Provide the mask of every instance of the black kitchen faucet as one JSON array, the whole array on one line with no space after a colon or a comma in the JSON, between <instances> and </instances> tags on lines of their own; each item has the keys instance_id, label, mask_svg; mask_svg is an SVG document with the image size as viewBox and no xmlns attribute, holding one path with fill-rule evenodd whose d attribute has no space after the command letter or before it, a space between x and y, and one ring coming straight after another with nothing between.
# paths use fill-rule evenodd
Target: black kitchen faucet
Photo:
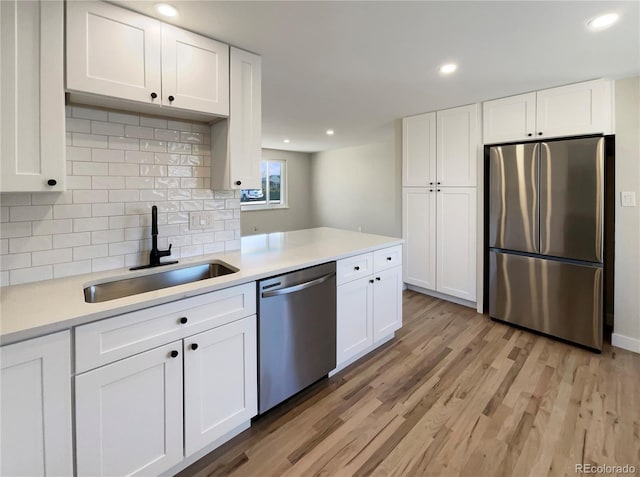
<instances>
[{"instance_id":1,"label":"black kitchen faucet","mask_svg":"<svg viewBox=\"0 0 640 477\"><path fill-rule=\"evenodd\" d=\"M166 250L159 250L157 244L158 227L157 210L157 206L153 205L152 208L152 228L151 232L152 238L152 248L149 254L149 265L143 265L130 268L130 270L134 270L150 268L178 263L178 260L173 261L161 262L160 258L171 255L172 244L169 244L169 248Z\"/></svg>"}]
</instances>

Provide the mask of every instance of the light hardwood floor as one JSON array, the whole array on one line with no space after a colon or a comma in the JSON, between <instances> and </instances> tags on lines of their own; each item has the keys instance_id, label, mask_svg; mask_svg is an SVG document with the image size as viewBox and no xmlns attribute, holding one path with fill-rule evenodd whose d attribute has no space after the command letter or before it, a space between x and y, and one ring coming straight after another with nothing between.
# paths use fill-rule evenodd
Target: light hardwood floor
<instances>
[{"instance_id":1,"label":"light hardwood floor","mask_svg":"<svg viewBox=\"0 0 640 477\"><path fill-rule=\"evenodd\" d=\"M331 378L320 382L254 422L251 428L182 472L180 476L402 476L576 476L575 464L619 465L632 464L640 476L640 356L607 345L601 355L492 321L473 310L406 290L404 294L404 325L393 341Z\"/></svg>"}]
</instances>

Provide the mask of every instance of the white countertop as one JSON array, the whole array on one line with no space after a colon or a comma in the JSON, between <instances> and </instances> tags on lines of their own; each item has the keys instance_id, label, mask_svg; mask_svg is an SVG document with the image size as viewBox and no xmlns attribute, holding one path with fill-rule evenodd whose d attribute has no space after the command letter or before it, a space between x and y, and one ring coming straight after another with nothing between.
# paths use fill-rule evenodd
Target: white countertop
<instances>
[{"instance_id":1,"label":"white countertop","mask_svg":"<svg viewBox=\"0 0 640 477\"><path fill-rule=\"evenodd\" d=\"M402 239L329 228L317 228L304 230L257 235L241 238L241 250L202 256L195 259L182 259L179 264L132 272L126 268L0 288L0 344L7 344L63 330L81 324L131 311L188 297L339 259L390 246L402 244ZM239 269L237 273L99 303L85 303L83 290L87 286L96 283L134 277L182 267L186 264L206 262L212 260L221 260Z\"/></svg>"}]
</instances>

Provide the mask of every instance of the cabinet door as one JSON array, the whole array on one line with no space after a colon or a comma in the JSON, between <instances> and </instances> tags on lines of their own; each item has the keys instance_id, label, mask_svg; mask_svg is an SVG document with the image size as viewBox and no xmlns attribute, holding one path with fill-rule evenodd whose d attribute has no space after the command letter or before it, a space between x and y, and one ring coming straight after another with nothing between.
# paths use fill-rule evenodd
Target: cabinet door
<instances>
[{"instance_id":1,"label":"cabinet door","mask_svg":"<svg viewBox=\"0 0 640 477\"><path fill-rule=\"evenodd\" d=\"M404 275L404 281L409 284L432 290L436 290L436 188L403 188L403 237L405 241L403 249Z\"/></svg>"},{"instance_id":2,"label":"cabinet door","mask_svg":"<svg viewBox=\"0 0 640 477\"><path fill-rule=\"evenodd\" d=\"M485 144L508 142L532 139L535 134L536 106L536 93L532 92L485 102L483 104L483 136Z\"/></svg>"},{"instance_id":3,"label":"cabinet door","mask_svg":"<svg viewBox=\"0 0 640 477\"><path fill-rule=\"evenodd\" d=\"M437 291L470 301L476 300L476 188L442 188L437 194L437 254L438 258L437 271Z\"/></svg>"},{"instance_id":4,"label":"cabinet door","mask_svg":"<svg viewBox=\"0 0 640 477\"><path fill-rule=\"evenodd\" d=\"M177 341L80 375L76 377L76 437L77 475L84 476L158 475L183 459L183 418L182 353L181 342Z\"/></svg>"},{"instance_id":5,"label":"cabinet door","mask_svg":"<svg viewBox=\"0 0 640 477\"><path fill-rule=\"evenodd\" d=\"M536 124L537 128L536 137L551 137L595 133L612 133L612 87L610 81L602 80L595 80L541 91L537 92L537 113Z\"/></svg>"},{"instance_id":6,"label":"cabinet door","mask_svg":"<svg viewBox=\"0 0 640 477\"><path fill-rule=\"evenodd\" d=\"M185 429L185 456L190 455L221 437L257 414L257 342L256 315L243 319L188 338L184 340Z\"/></svg>"},{"instance_id":7,"label":"cabinet door","mask_svg":"<svg viewBox=\"0 0 640 477\"><path fill-rule=\"evenodd\" d=\"M261 57L235 48L231 48L230 73L230 109L231 115L229 121L229 154L231 162L231 189L261 189L261 161L262 157L261 142L261 126L262 122L261 107Z\"/></svg>"},{"instance_id":8,"label":"cabinet door","mask_svg":"<svg viewBox=\"0 0 640 477\"><path fill-rule=\"evenodd\" d=\"M160 103L161 85L160 68L161 64L160 47L161 49L160 21L102 2L88 2L68 1L67 6L67 28L66 33L67 57L67 90L91 93L129 100ZM157 95L157 99L152 99L152 93Z\"/></svg>"},{"instance_id":9,"label":"cabinet door","mask_svg":"<svg viewBox=\"0 0 640 477\"><path fill-rule=\"evenodd\" d=\"M69 331L51 335L0 348L1 377L0 398L1 419L0 462L0 475L7 476L26 475L30 476L43 475L64 476L73 475L72 449L70 348Z\"/></svg>"},{"instance_id":10,"label":"cabinet door","mask_svg":"<svg viewBox=\"0 0 640 477\"><path fill-rule=\"evenodd\" d=\"M64 191L65 179L65 156L63 62L63 5L61 1L32 1L8 0L0 2L0 58L1 112L0 121L1 127L0 152L2 173L0 177L0 191Z\"/></svg>"},{"instance_id":11,"label":"cabinet door","mask_svg":"<svg viewBox=\"0 0 640 477\"><path fill-rule=\"evenodd\" d=\"M373 341L375 342L387 336L402 326L402 267L395 267L375 274L373 307L374 311L373 318Z\"/></svg>"},{"instance_id":12,"label":"cabinet door","mask_svg":"<svg viewBox=\"0 0 640 477\"><path fill-rule=\"evenodd\" d=\"M403 170L402 174L404 187L425 187L433 184L436 180L436 113L428 113L415 116L403 118L402 123L402 164Z\"/></svg>"},{"instance_id":13,"label":"cabinet door","mask_svg":"<svg viewBox=\"0 0 640 477\"><path fill-rule=\"evenodd\" d=\"M184 109L225 116L229 115L229 46L216 41L166 24L162 24L162 104Z\"/></svg>"},{"instance_id":14,"label":"cabinet door","mask_svg":"<svg viewBox=\"0 0 640 477\"><path fill-rule=\"evenodd\" d=\"M370 276L346 283L337 287L337 294L336 298L337 304L337 352L336 361L338 366L369 347L373 344L373 277Z\"/></svg>"},{"instance_id":15,"label":"cabinet door","mask_svg":"<svg viewBox=\"0 0 640 477\"><path fill-rule=\"evenodd\" d=\"M437 184L444 186L476 186L476 181L478 162L478 148L480 144L479 125L479 108L478 104L466 106L445 110L437 112Z\"/></svg>"}]
</instances>

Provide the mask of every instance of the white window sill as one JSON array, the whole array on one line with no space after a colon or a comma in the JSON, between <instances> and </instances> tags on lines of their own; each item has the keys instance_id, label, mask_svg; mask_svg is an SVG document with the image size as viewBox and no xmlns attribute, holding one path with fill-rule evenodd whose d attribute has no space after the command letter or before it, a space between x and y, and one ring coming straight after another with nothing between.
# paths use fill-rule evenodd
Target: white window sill
<instances>
[{"instance_id":1,"label":"white window sill","mask_svg":"<svg viewBox=\"0 0 640 477\"><path fill-rule=\"evenodd\" d=\"M286 204L282 205L281 204L275 205L268 205L265 204L261 205L241 205L241 212L250 211L275 210L280 209L286 209L290 208Z\"/></svg>"}]
</instances>

